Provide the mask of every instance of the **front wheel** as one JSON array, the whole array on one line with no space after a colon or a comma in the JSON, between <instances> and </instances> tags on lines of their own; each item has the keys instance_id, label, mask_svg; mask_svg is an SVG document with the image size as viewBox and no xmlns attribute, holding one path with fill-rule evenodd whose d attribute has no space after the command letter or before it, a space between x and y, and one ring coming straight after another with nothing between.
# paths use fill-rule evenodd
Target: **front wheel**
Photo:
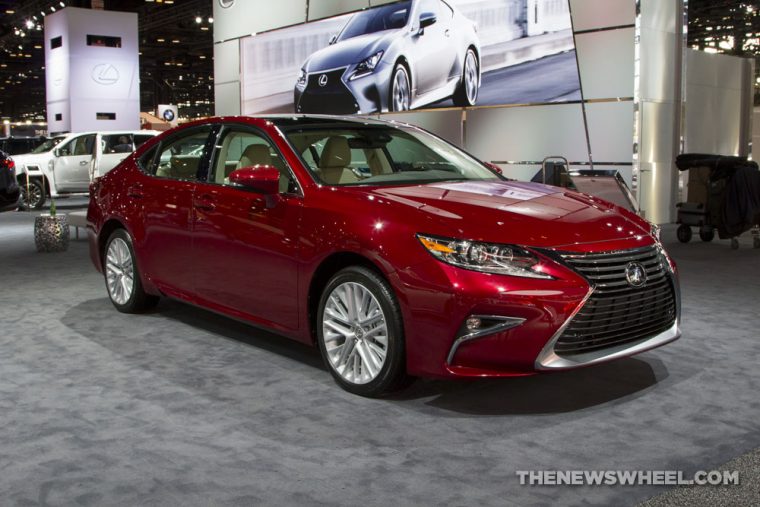
<instances>
[{"instance_id":1,"label":"front wheel","mask_svg":"<svg viewBox=\"0 0 760 507\"><path fill-rule=\"evenodd\" d=\"M22 180L19 184L21 195L22 207L27 210L38 210L43 207L47 199L44 184L38 179L30 179L27 184L27 180Z\"/></svg>"},{"instance_id":2,"label":"front wheel","mask_svg":"<svg viewBox=\"0 0 760 507\"><path fill-rule=\"evenodd\" d=\"M402 386L406 379L404 335L400 309L391 288L383 278L369 269L355 266L343 269L329 281L322 294L318 310L317 335L320 351L329 370L339 385L349 392L363 396L374 397L386 394Z\"/></svg>"},{"instance_id":3,"label":"front wheel","mask_svg":"<svg viewBox=\"0 0 760 507\"><path fill-rule=\"evenodd\" d=\"M476 104L478 95L480 82L479 65L477 57L473 49L468 49L465 58L463 68L462 78L452 98L455 105L462 107L474 106Z\"/></svg>"},{"instance_id":4,"label":"front wheel","mask_svg":"<svg viewBox=\"0 0 760 507\"><path fill-rule=\"evenodd\" d=\"M155 306L160 299L156 296L147 294L143 289L140 276L137 268L136 259L131 238L124 229L118 229L111 234L106 245L103 259L105 280L108 293L111 301L118 311L125 313L141 313Z\"/></svg>"},{"instance_id":5,"label":"front wheel","mask_svg":"<svg viewBox=\"0 0 760 507\"><path fill-rule=\"evenodd\" d=\"M396 65L392 76L391 87L390 107L391 111L402 111L409 110L411 106L411 84L406 67L400 63Z\"/></svg>"}]
</instances>

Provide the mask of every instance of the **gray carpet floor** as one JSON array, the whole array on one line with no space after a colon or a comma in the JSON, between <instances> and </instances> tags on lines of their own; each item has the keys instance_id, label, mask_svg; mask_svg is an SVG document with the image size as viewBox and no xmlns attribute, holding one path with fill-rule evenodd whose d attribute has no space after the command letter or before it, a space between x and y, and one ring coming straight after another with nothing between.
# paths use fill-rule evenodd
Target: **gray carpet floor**
<instances>
[{"instance_id":1,"label":"gray carpet floor","mask_svg":"<svg viewBox=\"0 0 760 507\"><path fill-rule=\"evenodd\" d=\"M680 244L665 240L680 265L684 308L683 339L661 349L598 367L525 378L473 381L419 381L389 400L368 400L345 393L334 384L314 350L273 335L173 301L163 301L155 312L140 316L118 314L107 299L103 281L89 263L86 240L73 241L67 253L38 255L34 248L30 213L3 213L0 222L0 505L139 505L143 506L248 505L633 505L669 490L665 487L556 487L520 486L517 470L681 470L687 474L717 467L760 446L760 375L757 364L760 348L760 252L745 238L739 251L731 251L726 242ZM748 488L758 496L759 483Z\"/></svg>"}]
</instances>

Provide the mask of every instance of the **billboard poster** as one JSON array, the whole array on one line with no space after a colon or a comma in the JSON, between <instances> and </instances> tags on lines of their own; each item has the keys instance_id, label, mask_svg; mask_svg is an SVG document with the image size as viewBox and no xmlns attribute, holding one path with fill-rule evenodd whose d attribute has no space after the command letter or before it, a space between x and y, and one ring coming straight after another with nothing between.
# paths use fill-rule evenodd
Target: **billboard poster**
<instances>
[{"instance_id":1,"label":"billboard poster","mask_svg":"<svg viewBox=\"0 0 760 507\"><path fill-rule=\"evenodd\" d=\"M418 109L560 102L580 99L580 86L568 4L568 0L403 0L370 9L241 38L241 109L244 114L283 113L343 114L367 114Z\"/></svg>"}]
</instances>

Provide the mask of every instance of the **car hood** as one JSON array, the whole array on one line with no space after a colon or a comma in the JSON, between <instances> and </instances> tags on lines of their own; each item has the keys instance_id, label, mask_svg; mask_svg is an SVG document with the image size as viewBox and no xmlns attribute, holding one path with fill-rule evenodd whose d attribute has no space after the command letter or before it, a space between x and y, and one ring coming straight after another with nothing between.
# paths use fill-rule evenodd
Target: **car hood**
<instances>
[{"instance_id":1,"label":"car hood","mask_svg":"<svg viewBox=\"0 0 760 507\"><path fill-rule=\"evenodd\" d=\"M375 188L368 191L375 196L373 200L386 200L417 211L422 221L417 232L491 242L514 243L527 246L548 248L638 238L648 235L650 231L645 221L605 201L583 194L556 187L530 183L499 181L470 181L387 188Z\"/></svg>"},{"instance_id":2,"label":"car hood","mask_svg":"<svg viewBox=\"0 0 760 507\"><path fill-rule=\"evenodd\" d=\"M397 33L399 29L392 29L354 37L337 42L312 54L304 65L305 70L310 73L319 72L356 64L380 50L387 50L391 40Z\"/></svg>"}]
</instances>

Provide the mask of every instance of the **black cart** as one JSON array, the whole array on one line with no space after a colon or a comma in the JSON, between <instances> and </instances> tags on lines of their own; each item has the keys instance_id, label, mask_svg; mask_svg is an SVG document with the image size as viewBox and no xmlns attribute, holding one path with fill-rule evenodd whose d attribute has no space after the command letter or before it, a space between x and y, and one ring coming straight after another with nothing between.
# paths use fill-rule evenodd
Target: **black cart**
<instances>
[{"instance_id":1,"label":"black cart","mask_svg":"<svg viewBox=\"0 0 760 507\"><path fill-rule=\"evenodd\" d=\"M683 154L676 157L676 164L680 171L689 171L687 202L678 203L677 236L680 242L687 243L692 239L692 227L699 227L699 236L704 241L711 242L717 232L720 239L730 239L732 249L739 248L738 236L747 231L752 231L754 248L760 248L760 173L757 162L750 161L745 157L725 156L705 154Z\"/></svg>"}]
</instances>

